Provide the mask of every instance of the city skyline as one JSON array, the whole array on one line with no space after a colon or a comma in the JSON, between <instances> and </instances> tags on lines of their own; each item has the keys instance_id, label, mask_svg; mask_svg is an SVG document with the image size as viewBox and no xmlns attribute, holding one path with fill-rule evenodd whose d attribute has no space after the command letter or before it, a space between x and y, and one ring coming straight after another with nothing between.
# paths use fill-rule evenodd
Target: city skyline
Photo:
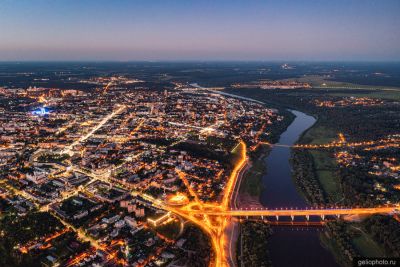
<instances>
[{"instance_id":1,"label":"city skyline","mask_svg":"<svg viewBox=\"0 0 400 267\"><path fill-rule=\"evenodd\" d=\"M105 1L91 1L77 2L61 1L53 2L45 0L36 2L20 1L3 1L0 5L0 61L66 60L79 61L142 61L235 60L266 61L270 60L319 61L400 61L400 39L399 20L400 3L396 1L337 1L330 3L323 1L273 1L248 3L241 1L195 2L173 1L164 2L160 1L120 1L116 4Z\"/></svg>"}]
</instances>

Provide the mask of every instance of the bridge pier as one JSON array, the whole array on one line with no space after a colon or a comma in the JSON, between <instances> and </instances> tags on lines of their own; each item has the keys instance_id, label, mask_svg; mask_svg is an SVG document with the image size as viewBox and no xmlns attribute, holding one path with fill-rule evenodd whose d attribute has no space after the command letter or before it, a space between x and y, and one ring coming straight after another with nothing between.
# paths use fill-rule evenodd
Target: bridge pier
<instances>
[{"instance_id":1,"label":"bridge pier","mask_svg":"<svg viewBox=\"0 0 400 267\"><path fill-rule=\"evenodd\" d=\"M254 216L263 220L268 220L272 224L279 222L280 216L283 216L291 219L292 222L299 223L299 222L295 221L297 215L306 219L300 223L309 222L311 225L318 224L315 220L311 221L311 217L320 217L320 222L322 219L322 224L326 222L326 220L335 218L340 219L344 216L351 215L364 214L368 215L373 214L388 214L386 215L400 214L400 206L382 206L384 207L364 208L337 208L339 207L331 208L308 209L300 210L296 209L274 210L243 210L233 210L235 209L224 211L204 211L205 214L215 215L238 216L242 218L247 219ZM159 202L154 201L153 205L160 206ZM290 220L284 219L284 223L288 223ZM199 211L193 210L193 214Z\"/></svg>"}]
</instances>

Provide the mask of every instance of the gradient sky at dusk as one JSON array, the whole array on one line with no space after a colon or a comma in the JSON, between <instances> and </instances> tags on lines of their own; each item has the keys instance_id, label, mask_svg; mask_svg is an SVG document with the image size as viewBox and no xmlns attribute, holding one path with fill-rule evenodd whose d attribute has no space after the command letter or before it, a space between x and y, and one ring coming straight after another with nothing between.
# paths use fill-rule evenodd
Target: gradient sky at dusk
<instances>
[{"instance_id":1,"label":"gradient sky at dusk","mask_svg":"<svg viewBox=\"0 0 400 267\"><path fill-rule=\"evenodd\" d=\"M75 0L0 0L0 61L11 60L181 60L382 60L400 61L400 0L316 0L302 1L298 0L254 1L217 0L213 1L131 0Z\"/></svg>"}]
</instances>

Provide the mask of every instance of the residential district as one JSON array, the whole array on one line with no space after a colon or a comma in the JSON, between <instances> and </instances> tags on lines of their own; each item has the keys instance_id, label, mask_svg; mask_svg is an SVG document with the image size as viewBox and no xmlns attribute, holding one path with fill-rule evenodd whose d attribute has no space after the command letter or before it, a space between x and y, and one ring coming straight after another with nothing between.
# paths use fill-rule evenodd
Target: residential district
<instances>
[{"instance_id":1,"label":"residential district","mask_svg":"<svg viewBox=\"0 0 400 267\"><path fill-rule=\"evenodd\" d=\"M99 88L91 91L39 87L19 88L1 88L0 129L0 205L2 216L9 215L9 225L20 230L2 229L1 235L12 239L11 246L13 260L31 265L54 266L191 266L194 262L199 266L210 265L219 266L234 265L236 248L231 242L237 234L235 216L279 217L285 215L295 216L305 214L308 220L309 213L287 211L283 212L263 210L251 213L238 208L236 202L238 184L249 165L249 156L261 145L269 146L273 129L285 119L283 114L256 101L229 96L214 90L177 82L172 90L149 90L141 85L143 81L122 76L81 79L81 84L94 84ZM399 164L396 159L375 157L365 160L358 151L399 145L400 136L393 135L381 140L359 143L346 142L345 136L339 134L338 140L324 145L295 145L300 149L323 149L336 148L335 158L340 165L364 164L371 174L399 179ZM383 207L361 210L317 210L310 215L324 216L359 213L392 213L398 211L383 193L389 189L377 182L374 187L379 193L376 198ZM315 106L354 105L380 105L378 101L348 98L340 102L315 102ZM308 86L303 84L288 84L289 87ZM131 84L139 84L132 89ZM283 85L279 83L267 86Z\"/></svg>"},{"instance_id":2,"label":"residential district","mask_svg":"<svg viewBox=\"0 0 400 267\"><path fill-rule=\"evenodd\" d=\"M276 110L267 108L260 104L223 96L217 93L177 83L175 90L163 91L127 90L124 85L141 81L117 77L80 81L100 84L102 89L91 92L50 88L2 89L0 94L9 104L0 110L0 132L1 204L2 212L14 213L18 216L40 216L47 223L47 229L37 229L32 225L26 225L26 242L19 242L14 248L16 254L29 255L33 258L39 258L42 265L81 266L136 266L172 264L171 266L182 266L197 258L205 264L212 260L206 243L202 245L198 239L202 237L194 227L187 227L189 219L163 207L179 207L192 203L224 203L224 191L229 187L227 183L235 168L232 159L235 149L240 151L265 139L269 132L264 130L283 119ZM206 256L202 255L201 246L206 250Z\"/></svg>"}]
</instances>

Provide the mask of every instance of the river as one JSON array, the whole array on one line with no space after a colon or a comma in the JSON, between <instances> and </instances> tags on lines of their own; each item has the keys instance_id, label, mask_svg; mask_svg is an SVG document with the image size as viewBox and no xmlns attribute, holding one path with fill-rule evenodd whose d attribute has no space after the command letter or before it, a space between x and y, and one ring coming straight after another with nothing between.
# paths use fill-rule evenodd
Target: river
<instances>
[{"instance_id":1,"label":"river","mask_svg":"<svg viewBox=\"0 0 400 267\"><path fill-rule=\"evenodd\" d=\"M273 266L278 267L335 267L339 266L334 259L333 255L326 249L322 245L319 238L319 233L325 228L301 227L273 227L273 234L268 241L268 249L270 253ZM303 208L307 207L307 203L296 188L292 176L292 170L290 162L290 147L278 146L273 146L266 160L267 172L262 179L263 185L263 189L260 200L263 205L268 208L288 208L292 207ZM284 133L282 133L278 143L290 146L297 142L302 133L308 129L316 122L315 118L299 111L291 111L296 117ZM196 83L191 85L197 88L204 89L214 93L222 94L228 96L264 104L263 102L254 99L219 91L215 91L202 87Z\"/></svg>"},{"instance_id":2,"label":"river","mask_svg":"<svg viewBox=\"0 0 400 267\"><path fill-rule=\"evenodd\" d=\"M334 259L332 254L323 247L320 242L319 233L325 228L299 227L273 227L273 234L268 241L268 244L273 266L278 267L293 267L302 266L306 267L321 266L327 267L334 266L338 266ZM290 159L290 147L274 146L266 159L267 173L263 176L262 180L264 188L260 198L262 203L265 207L272 208L291 207L303 208L307 207L307 203L298 191L292 178ZM292 145L298 140L302 133L312 126L316 120L312 117L298 111L291 111L296 116L294 120L280 137L279 144Z\"/></svg>"}]
</instances>

